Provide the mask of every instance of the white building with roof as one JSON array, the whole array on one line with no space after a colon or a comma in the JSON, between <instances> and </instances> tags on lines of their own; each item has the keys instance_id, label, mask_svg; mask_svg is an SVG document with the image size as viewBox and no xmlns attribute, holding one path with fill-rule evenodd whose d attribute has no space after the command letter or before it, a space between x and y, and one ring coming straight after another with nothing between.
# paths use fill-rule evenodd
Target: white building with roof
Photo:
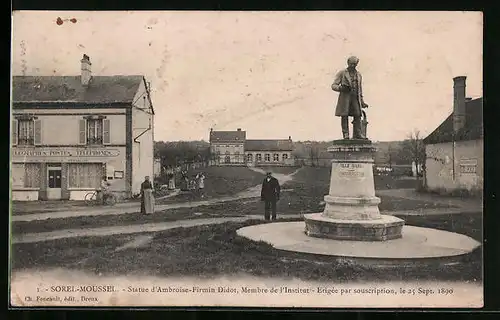
<instances>
[{"instance_id":1,"label":"white building with roof","mask_svg":"<svg viewBox=\"0 0 500 320\"><path fill-rule=\"evenodd\" d=\"M81 61L81 76L14 76L12 93L11 160L12 200L82 200L88 192L99 187L101 178L105 175L112 184L110 189L127 197L139 193L141 183L145 176L153 176L154 170L153 152L154 130L154 111L151 99L149 86L144 76L138 75L92 76L90 58L86 54Z\"/></svg>"}]
</instances>

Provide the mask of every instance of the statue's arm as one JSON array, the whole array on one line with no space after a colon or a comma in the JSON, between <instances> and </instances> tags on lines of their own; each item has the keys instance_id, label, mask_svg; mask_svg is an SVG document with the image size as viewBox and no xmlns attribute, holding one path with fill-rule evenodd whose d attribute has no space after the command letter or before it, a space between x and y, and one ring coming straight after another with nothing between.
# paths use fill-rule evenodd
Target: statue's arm
<instances>
[{"instance_id":1,"label":"statue's arm","mask_svg":"<svg viewBox=\"0 0 500 320\"><path fill-rule=\"evenodd\" d=\"M341 82L343 74L343 71L339 71L335 76L333 83L331 86L332 90L337 92L341 92Z\"/></svg>"}]
</instances>

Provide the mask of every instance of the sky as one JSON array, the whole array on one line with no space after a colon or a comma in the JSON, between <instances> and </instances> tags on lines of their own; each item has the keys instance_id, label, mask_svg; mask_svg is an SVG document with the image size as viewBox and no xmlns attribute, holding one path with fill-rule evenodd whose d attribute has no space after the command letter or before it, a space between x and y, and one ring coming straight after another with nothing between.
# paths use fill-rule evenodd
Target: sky
<instances>
[{"instance_id":1,"label":"sky","mask_svg":"<svg viewBox=\"0 0 500 320\"><path fill-rule=\"evenodd\" d=\"M144 75L151 84L153 105L155 109L155 141L208 140L209 130L246 130L248 139L282 139L326 141L341 138L340 118L333 116L338 94L330 89L335 73L346 67L346 60L351 54L360 58L358 69L362 73L364 98L368 106L368 138L377 141L402 140L416 129L423 135L430 134L453 110L453 76L467 76L467 97L482 97L482 14L478 12L408 12L344 11L284 12L148 11L97 12L19 11L13 13L12 71L13 75L79 75L82 54L90 56L93 75ZM58 16L64 21L61 25L56 23Z\"/></svg>"}]
</instances>

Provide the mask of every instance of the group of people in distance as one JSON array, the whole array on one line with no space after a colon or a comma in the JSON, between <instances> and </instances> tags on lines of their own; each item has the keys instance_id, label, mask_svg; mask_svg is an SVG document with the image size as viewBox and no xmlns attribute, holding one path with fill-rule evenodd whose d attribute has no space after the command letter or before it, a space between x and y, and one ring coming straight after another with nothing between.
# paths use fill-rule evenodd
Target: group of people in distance
<instances>
[{"instance_id":1,"label":"group of people in distance","mask_svg":"<svg viewBox=\"0 0 500 320\"><path fill-rule=\"evenodd\" d=\"M264 216L265 220L276 220L277 202L280 198L280 185L277 179L272 176L272 172L267 172L262 184L261 191L261 199L264 203ZM155 201L153 190L153 185L150 180L150 176L146 176L144 180L141 184L140 190L141 206L140 212L143 214L150 214L154 213ZM201 198L205 196L204 192L206 175L202 172L198 173L190 182L186 171L181 172L184 180L187 185L189 190L197 190ZM113 196L109 189L110 184L104 176L101 182L100 194L104 201L106 197Z\"/></svg>"},{"instance_id":2,"label":"group of people in distance","mask_svg":"<svg viewBox=\"0 0 500 320\"><path fill-rule=\"evenodd\" d=\"M202 172L199 173L195 175L190 179L187 171L182 171L181 173L182 177L181 186L181 191L187 191L196 192L199 197L204 198L205 182L206 177L204 173Z\"/></svg>"}]
</instances>

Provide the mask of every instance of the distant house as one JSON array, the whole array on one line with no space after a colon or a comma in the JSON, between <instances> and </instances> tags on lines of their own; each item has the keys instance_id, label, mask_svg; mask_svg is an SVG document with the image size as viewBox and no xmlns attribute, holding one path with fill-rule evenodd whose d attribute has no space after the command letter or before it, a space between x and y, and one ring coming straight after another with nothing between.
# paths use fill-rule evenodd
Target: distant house
<instances>
[{"instance_id":1,"label":"distant house","mask_svg":"<svg viewBox=\"0 0 500 320\"><path fill-rule=\"evenodd\" d=\"M212 164L221 165L245 165L244 149L244 145L247 133L239 128L235 131L215 131L211 128L209 140L214 163Z\"/></svg>"},{"instance_id":2,"label":"distant house","mask_svg":"<svg viewBox=\"0 0 500 320\"><path fill-rule=\"evenodd\" d=\"M292 155L293 147L293 143L290 135L288 139L277 139L255 140L246 139L246 132L239 128L235 131L215 131L211 128L210 135L210 142L211 152L213 156L212 161L214 165L247 166L261 166L265 165L284 166L294 165L294 161Z\"/></svg>"},{"instance_id":3,"label":"distant house","mask_svg":"<svg viewBox=\"0 0 500 320\"><path fill-rule=\"evenodd\" d=\"M259 166L266 165L270 165L287 166L294 165L294 161L292 155L293 147L293 143L289 135L289 139L263 140L245 140L245 154L247 165Z\"/></svg>"},{"instance_id":4,"label":"distant house","mask_svg":"<svg viewBox=\"0 0 500 320\"><path fill-rule=\"evenodd\" d=\"M426 152L425 175L425 182L427 189L447 193L459 190L482 192L483 186L483 98L472 99L466 97L466 76L454 77L454 94L453 113L449 116L428 136L423 140Z\"/></svg>"}]
</instances>

